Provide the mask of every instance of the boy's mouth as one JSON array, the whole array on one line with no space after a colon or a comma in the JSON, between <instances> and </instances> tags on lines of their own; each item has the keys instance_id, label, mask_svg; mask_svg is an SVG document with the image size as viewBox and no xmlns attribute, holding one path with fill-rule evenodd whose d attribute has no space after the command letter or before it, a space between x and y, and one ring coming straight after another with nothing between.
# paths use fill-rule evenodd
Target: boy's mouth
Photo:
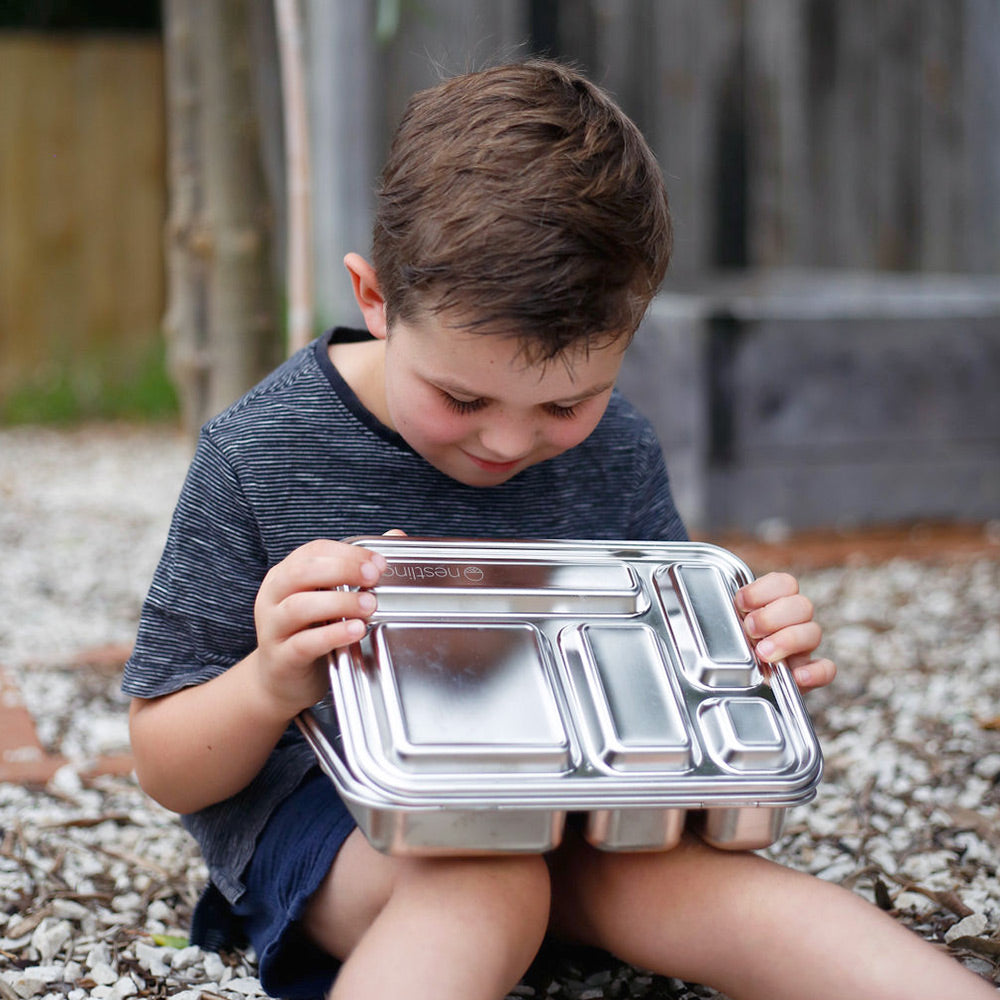
<instances>
[{"instance_id":1,"label":"boy's mouth","mask_svg":"<svg viewBox=\"0 0 1000 1000\"><path fill-rule=\"evenodd\" d=\"M477 466L485 471L497 473L509 472L519 466L524 460L523 458L504 462L497 462L484 459L468 452L464 452L469 459Z\"/></svg>"}]
</instances>

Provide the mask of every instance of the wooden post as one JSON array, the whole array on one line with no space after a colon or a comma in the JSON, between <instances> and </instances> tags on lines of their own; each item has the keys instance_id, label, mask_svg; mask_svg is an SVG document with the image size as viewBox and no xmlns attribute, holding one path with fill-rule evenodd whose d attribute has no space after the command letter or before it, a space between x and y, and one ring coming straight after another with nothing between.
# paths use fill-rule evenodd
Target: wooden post
<instances>
[{"instance_id":1,"label":"wooden post","mask_svg":"<svg viewBox=\"0 0 1000 1000\"><path fill-rule=\"evenodd\" d=\"M252 80L247 0L226 0L204 5L192 0L167 0L164 8L166 33L170 214L167 230L169 295L165 324L171 366L181 399L185 427L192 433L210 416L229 405L258 380L275 360L278 341L274 285L270 264L270 216L263 178Z\"/></svg>"},{"instance_id":2,"label":"wooden post","mask_svg":"<svg viewBox=\"0 0 1000 1000\"><path fill-rule=\"evenodd\" d=\"M313 337L313 262L312 245L310 149L300 22L297 0L275 0L275 9L281 71L285 144L288 230L286 279L288 352L292 353L307 344Z\"/></svg>"}]
</instances>

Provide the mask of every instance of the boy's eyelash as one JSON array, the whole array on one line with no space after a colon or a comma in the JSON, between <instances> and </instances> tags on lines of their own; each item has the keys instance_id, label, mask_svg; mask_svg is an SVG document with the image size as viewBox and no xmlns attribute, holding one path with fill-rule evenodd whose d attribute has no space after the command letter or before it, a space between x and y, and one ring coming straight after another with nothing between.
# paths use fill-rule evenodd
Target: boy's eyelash
<instances>
[{"instance_id":1,"label":"boy's eyelash","mask_svg":"<svg viewBox=\"0 0 1000 1000\"><path fill-rule=\"evenodd\" d=\"M457 398L446 392L441 392L443 400L450 409L459 414L470 414L479 410L486 404L484 399L462 400ZM547 404L545 408L550 415L562 419L569 419L576 416L577 404L570 406L562 406L555 404Z\"/></svg>"},{"instance_id":2,"label":"boy's eyelash","mask_svg":"<svg viewBox=\"0 0 1000 1000\"><path fill-rule=\"evenodd\" d=\"M462 400L453 396L448 393L442 392L442 396L447 406L458 414L467 414L480 410L485 403L482 399L467 400Z\"/></svg>"},{"instance_id":3,"label":"boy's eyelash","mask_svg":"<svg viewBox=\"0 0 1000 1000\"><path fill-rule=\"evenodd\" d=\"M569 406L561 406L554 404L548 404L547 409L550 414L558 418L567 419L574 417L576 414L577 404Z\"/></svg>"}]
</instances>

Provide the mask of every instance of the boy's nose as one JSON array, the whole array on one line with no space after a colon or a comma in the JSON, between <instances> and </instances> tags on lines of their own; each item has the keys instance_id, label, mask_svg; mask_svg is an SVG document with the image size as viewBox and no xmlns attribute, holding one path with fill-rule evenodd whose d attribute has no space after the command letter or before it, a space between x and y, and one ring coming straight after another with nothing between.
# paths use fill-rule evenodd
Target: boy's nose
<instances>
[{"instance_id":1,"label":"boy's nose","mask_svg":"<svg viewBox=\"0 0 1000 1000\"><path fill-rule=\"evenodd\" d=\"M534 431L526 422L508 419L492 420L481 430L479 436L481 446L489 453L485 456L491 460L503 462L522 458L530 452L534 441Z\"/></svg>"}]
</instances>

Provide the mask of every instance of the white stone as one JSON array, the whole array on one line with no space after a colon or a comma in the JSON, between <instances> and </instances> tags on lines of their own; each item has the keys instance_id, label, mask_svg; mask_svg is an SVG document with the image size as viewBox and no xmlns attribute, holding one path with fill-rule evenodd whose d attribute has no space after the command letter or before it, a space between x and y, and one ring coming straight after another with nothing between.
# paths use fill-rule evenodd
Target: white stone
<instances>
[{"instance_id":1,"label":"white stone","mask_svg":"<svg viewBox=\"0 0 1000 1000\"><path fill-rule=\"evenodd\" d=\"M52 901L52 911L54 916L65 919L78 922L85 920L88 916L90 911L83 905L75 900L63 899L56 899Z\"/></svg>"},{"instance_id":2,"label":"white stone","mask_svg":"<svg viewBox=\"0 0 1000 1000\"><path fill-rule=\"evenodd\" d=\"M979 759L974 766L974 771L979 777L992 782L1000 775L1000 753L991 753Z\"/></svg>"},{"instance_id":3,"label":"white stone","mask_svg":"<svg viewBox=\"0 0 1000 1000\"><path fill-rule=\"evenodd\" d=\"M110 950L107 944L103 942L97 942L91 947L86 956L85 960L85 964L87 968L92 970L96 965L109 965L111 960Z\"/></svg>"},{"instance_id":4,"label":"white stone","mask_svg":"<svg viewBox=\"0 0 1000 1000\"><path fill-rule=\"evenodd\" d=\"M17 996L23 1000L30 998L44 996L50 983L62 981L63 966L59 965L31 966L13 973L4 973L4 980Z\"/></svg>"},{"instance_id":5,"label":"white stone","mask_svg":"<svg viewBox=\"0 0 1000 1000\"><path fill-rule=\"evenodd\" d=\"M109 986L117 982L119 977L118 974L111 965L103 962L98 962L92 965L88 961L89 969L89 976L99 985L104 985Z\"/></svg>"},{"instance_id":6,"label":"white stone","mask_svg":"<svg viewBox=\"0 0 1000 1000\"><path fill-rule=\"evenodd\" d=\"M64 795L75 796L82 790L83 786L77 767L70 763L59 768L50 780L50 787Z\"/></svg>"},{"instance_id":7,"label":"white stone","mask_svg":"<svg viewBox=\"0 0 1000 1000\"><path fill-rule=\"evenodd\" d=\"M171 964L173 969L178 970L185 969L199 961L202 955L201 949L196 946L190 945L176 951L172 958Z\"/></svg>"},{"instance_id":8,"label":"white stone","mask_svg":"<svg viewBox=\"0 0 1000 1000\"><path fill-rule=\"evenodd\" d=\"M157 899L151 902L147 910L147 915L150 920L154 920L161 921L167 925L173 920L175 915L173 909L162 900Z\"/></svg>"},{"instance_id":9,"label":"white stone","mask_svg":"<svg viewBox=\"0 0 1000 1000\"><path fill-rule=\"evenodd\" d=\"M106 1000L123 1000L127 997L133 996L138 992L138 988L136 984L130 976L124 976L115 983L108 994Z\"/></svg>"},{"instance_id":10,"label":"white stone","mask_svg":"<svg viewBox=\"0 0 1000 1000\"><path fill-rule=\"evenodd\" d=\"M171 960L174 950L163 947L152 946L140 941L136 943L134 947L136 959L140 966L153 976L162 978L168 975L171 969Z\"/></svg>"},{"instance_id":11,"label":"white stone","mask_svg":"<svg viewBox=\"0 0 1000 1000\"><path fill-rule=\"evenodd\" d=\"M46 984L39 979L30 977L25 970L13 975L6 981L18 998L26 999L40 996L46 991Z\"/></svg>"},{"instance_id":12,"label":"white stone","mask_svg":"<svg viewBox=\"0 0 1000 1000\"><path fill-rule=\"evenodd\" d=\"M36 928L31 936L31 945L37 952L41 963L49 963L72 938L73 930L72 926L67 920L56 920L47 917Z\"/></svg>"},{"instance_id":13,"label":"white stone","mask_svg":"<svg viewBox=\"0 0 1000 1000\"><path fill-rule=\"evenodd\" d=\"M218 954L214 952L205 952L203 963L206 977L217 982L221 980L227 970L227 968Z\"/></svg>"},{"instance_id":14,"label":"white stone","mask_svg":"<svg viewBox=\"0 0 1000 1000\"><path fill-rule=\"evenodd\" d=\"M259 980L253 977L231 978L225 985L226 990L235 992L245 996L257 996L264 995Z\"/></svg>"},{"instance_id":15,"label":"white stone","mask_svg":"<svg viewBox=\"0 0 1000 1000\"><path fill-rule=\"evenodd\" d=\"M957 922L944 935L946 942L950 942L962 937L977 937L983 934L988 926L988 921L984 914L974 913Z\"/></svg>"},{"instance_id":16,"label":"white stone","mask_svg":"<svg viewBox=\"0 0 1000 1000\"><path fill-rule=\"evenodd\" d=\"M125 913L138 910L142 904L142 898L136 893L130 892L113 897L111 904L112 909L117 913Z\"/></svg>"}]
</instances>

